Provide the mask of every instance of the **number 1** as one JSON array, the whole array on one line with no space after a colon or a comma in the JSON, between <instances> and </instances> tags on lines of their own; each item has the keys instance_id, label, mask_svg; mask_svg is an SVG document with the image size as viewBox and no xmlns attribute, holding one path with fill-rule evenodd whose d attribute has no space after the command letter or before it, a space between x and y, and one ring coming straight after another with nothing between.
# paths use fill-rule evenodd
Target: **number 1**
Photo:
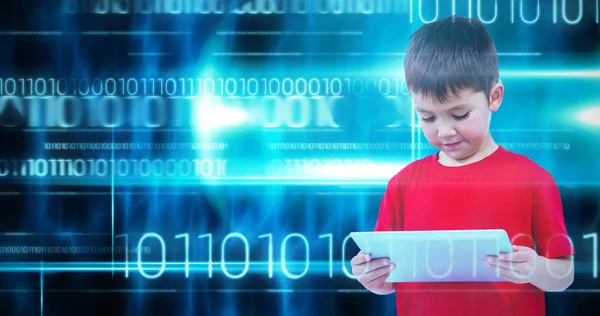
<instances>
[{"instance_id":1,"label":"number 1","mask_svg":"<svg viewBox=\"0 0 600 316\"><path fill-rule=\"evenodd\" d=\"M185 274L187 279L189 276L189 234L187 233L183 233L185 234L180 234L175 236L176 240L178 238L184 237L185 247Z\"/></svg>"},{"instance_id":2,"label":"number 1","mask_svg":"<svg viewBox=\"0 0 600 316\"><path fill-rule=\"evenodd\" d=\"M128 234L122 234L114 237L116 238L114 239L121 237L125 237L125 245L124 249L125 257L125 276L127 279L129 275L128 260Z\"/></svg>"},{"instance_id":3,"label":"number 1","mask_svg":"<svg viewBox=\"0 0 600 316\"><path fill-rule=\"evenodd\" d=\"M332 273L333 269L332 264L333 266L333 239L332 234L327 234L323 235L320 235L319 238L329 238L329 277L332 278Z\"/></svg>"},{"instance_id":4,"label":"number 1","mask_svg":"<svg viewBox=\"0 0 600 316\"><path fill-rule=\"evenodd\" d=\"M269 278L272 278L273 276L273 247L272 234L263 234L265 235L260 235L259 238L263 238L268 237L269 242L268 249L268 272Z\"/></svg>"},{"instance_id":5,"label":"number 1","mask_svg":"<svg viewBox=\"0 0 600 316\"><path fill-rule=\"evenodd\" d=\"M208 258L209 256L208 263L208 274L209 278L212 278L212 234L207 234L198 236L200 238L208 237Z\"/></svg>"},{"instance_id":6,"label":"number 1","mask_svg":"<svg viewBox=\"0 0 600 316\"><path fill-rule=\"evenodd\" d=\"M346 265L344 264L345 256L345 248L347 241L352 237L349 235L347 236L346 236L342 243L342 261L341 259L342 267L343 271L346 276L351 279L356 279L356 278L353 274L348 271Z\"/></svg>"},{"instance_id":7,"label":"number 1","mask_svg":"<svg viewBox=\"0 0 600 316\"><path fill-rule=\"evenodd\" d=\"M598 242L597 233L591 233L583 236L583 239L587 239L592 238L593 246L593 277L597 279L598 271Z\"/></svg>"}]
</instances>

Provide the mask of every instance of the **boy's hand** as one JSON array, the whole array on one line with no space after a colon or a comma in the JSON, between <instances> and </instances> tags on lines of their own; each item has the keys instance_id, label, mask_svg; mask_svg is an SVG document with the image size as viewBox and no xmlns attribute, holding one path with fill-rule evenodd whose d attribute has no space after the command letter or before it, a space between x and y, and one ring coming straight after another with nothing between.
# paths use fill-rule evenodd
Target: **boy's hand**
<instances>
[{"instance_id":1,"label":"boy's hand","mask_svg":"<svg viewBox=\"0 0 600 316\"><path fill-rule=\"evenodd\" d=\"M514 252L510 253L501 253L498 257L490 256L486 256L486 265L495 272L497 272L505 279L513 283L522 284L530 282L539 267L539 261L538 254L532 249L528 247L513 245Z\"/></svg>"},{"instance_id":2,"label":"boy's hand","mask_svg":"<svg viewBox=\"0 0 600 316\"><path fill-rule=\"evenodd\" d=\"M364 287L370 290L376 290L383 286L387 278L393 269L395 269L396 265L390 262L388 258L382 258L373 260L369 254L359 252L351 261L352 269L352 273Z\"/></svg>"}]
</instances>

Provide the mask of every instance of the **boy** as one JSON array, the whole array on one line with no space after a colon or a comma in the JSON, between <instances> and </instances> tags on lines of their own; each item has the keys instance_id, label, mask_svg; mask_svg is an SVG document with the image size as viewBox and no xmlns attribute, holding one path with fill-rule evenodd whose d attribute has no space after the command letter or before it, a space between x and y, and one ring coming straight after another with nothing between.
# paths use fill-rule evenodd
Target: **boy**
<instances>
[{"instance_id":1,"label":"boy","mask_svg":"<svg viewBox=\"0 0 600 316\"><path fill-rule=\"evenodd\" d=\"M381 203L375 231L486 229L506 229L513 246L514 252L486 258L486 265L509 282L421 283L390 283L384 281L396 265L385 258L372 260L368 254L359 253L352 260L352 271L362 285L374 293L382 295L395 292L398 315L545 315L544 291L561 291L569 287L573 280L572 245L566 233L560 196L556 183L547 171L524 156L510 152L495 143L489 132L491 113L497 111L503 99L504 87L499 81L497 53L492 38L479 21L453 16L423 26L412 35L404 63L406 80L425 136L429 142L440 150L435 154L410 163L390 180Z\"/></svg>"}]
</instances>

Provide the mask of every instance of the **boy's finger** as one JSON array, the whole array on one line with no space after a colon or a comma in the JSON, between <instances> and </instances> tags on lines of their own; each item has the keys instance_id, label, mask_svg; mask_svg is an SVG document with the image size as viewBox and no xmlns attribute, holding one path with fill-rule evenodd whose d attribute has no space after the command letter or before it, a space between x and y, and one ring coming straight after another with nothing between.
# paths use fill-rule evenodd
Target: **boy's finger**
<instances>
[{"instance_id":1,"label":"boy's finger","mask_svg":"<svg viewBox=\"0 0 600 316\"><path fill-rule=\"evenodd\" d=\"M359 252L356 256L352 258L351 263L353 265L358 265L368 261L367 259L368 257L370 261L370 256L361 252Z\"/></svg>"},{"instance_id":2,"label":"boy's finger","mask_svg":"<svg viewBox=\"0 0 600 316\"><path fill-rule=\"evenodd\" d=\"M363 273L368 273L375 270L379 269L383 267L389 267L390 265L390 263L389 259L385 258L381 258L383 259L379 259L371 261L366 264L366 271Z\"/></svg>"},{"instance_id":3,"label":"boy's finger","mask_svg":"<svg viewBox=\"0 0 600 316\"><path fill-rule=\"evenodd\" d=\"M366 268L367 267L363 264L359 265L353 265L352 268L352 274L357 277L363 276Z\"/></svg>"},{"instance_id":4,"label":"boy's finger","mask_svg":"<svg viewBox=\"0 0 600 316\"><path fill-rule=\"evenodd\" d=\"M498 260L503 261L521 262L525 262L529 261L528 258L528 254L521 252L513 252L511 253L500 253L498 256Z\"/></svg>"},{"instance_id":5,"label":"boy's finger","mask_svg":"<svg viewBox=\"0 0 600 316\"><path fill-rule=\"evenodd\" d=\"M486 261L486 263L492 266L501 267L501 268L513 271L518 272L520 271L519 267L521 267L520 265L510 261L492 260L488 261Z\"/></svg>"},{"instance_id":6,"label":"boy's finger","mask_svg":"<svg viewBox=\"0 0 600 316\"><path fill-rule=\"evenodd\" d=\"M497 265L492 263L493 264L488 264L488 267L498 274L501 275L509 276L513 278L519 278L520 276L519 272L508 268L501 265Z\"/></svg>"},{"instance_id":7,"label":"boy's finger","mask_svg":"<svg viewBox=\"0 0 600 316\"><path fill-rule=\"evenodd\" d=\"M515 276L514 273L506 270L502 271L496 271L494 272L498 272L501 277L510 282L520 284L524 283L524 279L523 278L519 276Z\"/></svg>"},{"instance_id":8,"label":"boy's finger","mask_svg":"<svg viewBox=\"0 0 600 316\"><path fill-rule=\"evenodd\" d=\"M395 268L395 265L391 265L389 266L384 266L366 273L365 274L363 281L368 284L381 277L385 275L389 275L393 269L391 268Z\"/></svg>"},{"instance_id":9,"label":"boy's finger","mask_svg":"<svg viewBox=\"0 0 600 316\"><path fill-rule=\"evenodd\" d=\"M388 272L390 267L386 266L378 269L367 271L366 270L362 273L358 275L358 278L361 283L365 284L372 281L372 280L376 278L383 273ZM364 268L364 265L359 266Z\"/></svg>"},{"instance_id":10,"label":"boy's finger","mask_svg":"<svg viewBox=\"0 0 600 316\"><path fill-rule=\"evenodd\" d=\"M391 269L389 270L378 277L375 278L368 282L367 281L367 285L377 285L383 283L391 273L392 271Z\"/></svg>"}]
</instances>

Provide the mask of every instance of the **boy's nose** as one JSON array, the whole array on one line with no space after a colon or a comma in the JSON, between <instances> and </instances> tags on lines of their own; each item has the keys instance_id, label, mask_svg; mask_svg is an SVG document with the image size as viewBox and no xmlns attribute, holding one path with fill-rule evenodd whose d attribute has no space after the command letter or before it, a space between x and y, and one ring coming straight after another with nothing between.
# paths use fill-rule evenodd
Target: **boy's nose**
<instances>
[{"instance_id":1,"label":"boy's nose","mask_svg":"<svg viewBox=\"0 0 600 316\"><path fill-rule=\"evenodd\" d=\"M456 135L456 133L455 129L451 126L439 126L438 129L438 137L443 139L444 138L448 138Z\"/></svg>"}]
</instances>

